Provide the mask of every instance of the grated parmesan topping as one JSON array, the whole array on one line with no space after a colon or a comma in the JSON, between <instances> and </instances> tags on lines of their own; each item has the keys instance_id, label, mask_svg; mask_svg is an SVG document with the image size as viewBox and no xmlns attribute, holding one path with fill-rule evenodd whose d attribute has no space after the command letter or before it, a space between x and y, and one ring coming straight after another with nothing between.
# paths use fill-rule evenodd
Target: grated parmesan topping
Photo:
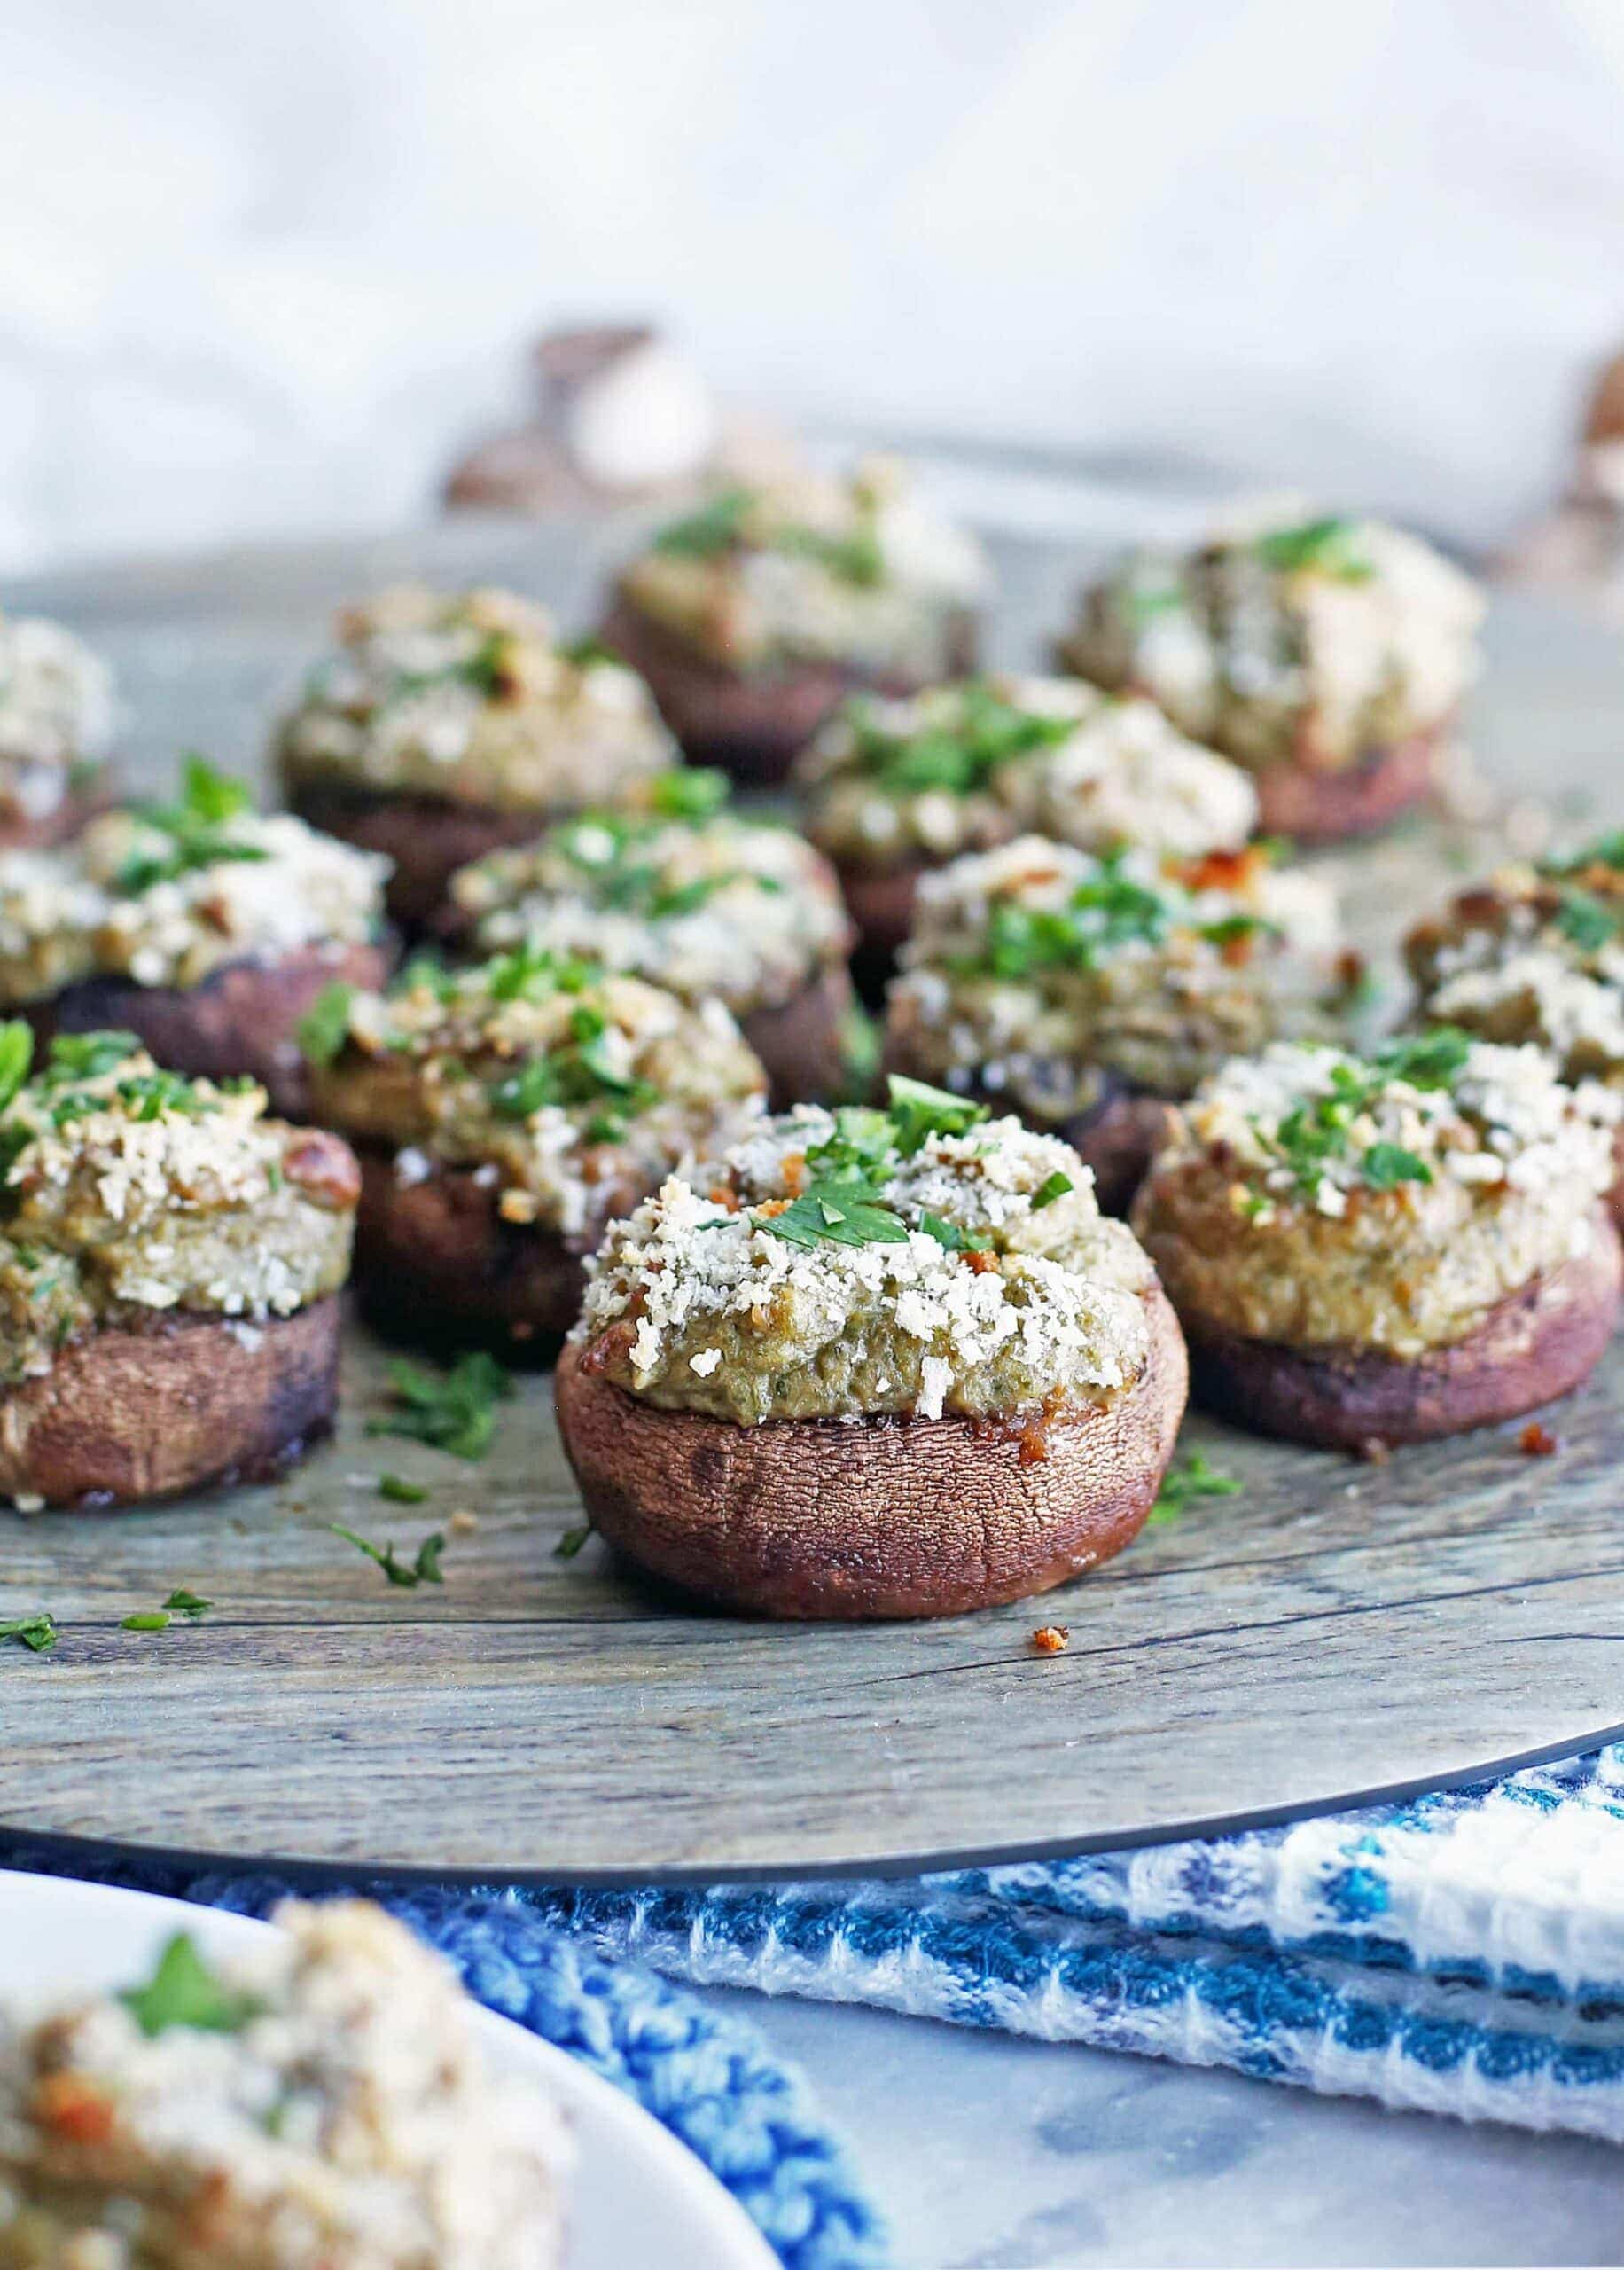
<instances>
[{"instance_id":1,"label":"grated parmesan topping","mask_svg":"<svg viewBox=\"0 0 1624 2270\"><path fill-rule=\"evenodd\" d=\"M220 840L259 856L228 857L138 889L128 887L133 862L164 859L172 841L131 810L96 818L72 843L50 850L17 849L0 854L0 998L14 1003L32 1000L90 976L120 976L147 986L191 986L224 964L244 959L270 959L306 947L363 943L376 935L382 921L382 891L391 862L319 834L292 816L240 813L220 825Z\"/></svg>"},{"instance_id":2,"label":"grated parmesan topping","mask_svg":"<svg viewBox=\"0 0 1624 2270\"><path fill-rule=\"evenodd\" d=\"M1337 770L1395 741L1446 724L1477 672L1476 635L1484 608L1478 587L1419 538L1375 521L1357 520L1261 526L1189 554L1144 549L1130 553L1084 598L1080 623L1060 645L1066 662L1099 684L1146 692L1183 731L1249 765L1295 759Z\"/></svg>"},{"instance_id":3,"label":"grated parmesan topping","mask_svg":"<svg viewBox=\"0 0 1624 2270\"><path fill-rule=\"evenodd\" d=\"M1159 862L1137 850L1109 861L1033 835L920 878L915 929L887 998L887 1037L895 1061L952 1087L1007 1094L1032 1116L1058 1122L1102 1100L1107 1076L1164 1097L1187 1094L1223 1060L1283 1037L1328 1036L1347 977L1335 896L1318 876L1272 868L1261 852L1216 856L1190 864ZM1079 939L1074 951L1048 943L1047 926L1058 921ZM1102 903L1078 914L1079 893Z\"/></svg>"},{"instance_id":4,"label":"grated parmesan topping","mask_svg":"<svg viewBox=\"0 0 1624 2270\"><path fill-rule=\"evenodd\" d=\"M474 924L473 941L486 952L527 942L554 951L578 953L664 986L691 1001L715 996L738 1014L791 999L829 962L845 957L851 932L838 883L826 861L805 841L784 828L722 815L696 823L605 811L562 824L528 847L500 852L458 872L449 886L453 904Z\"/></svg>"},{"instance_id":5,"label":"grated parmesan topping","mask_svg":"<svg viewBox=\"0 0 1624 2270\"><path fill-rule=\"evenodd\" d=\"M1257 823L1256 793L1241 770L1184 738L1149 701L1117 699L1076 680L1004 676L936 688L908 700L857 697L808 747L797 769L811 800L809 833L835 855L881 865L920 852L935 860L994 846L1027 829L1096 852L1127 843L1183 858L1244 844ZM975 732L986 698L1050 730L1035 746L1021 746L1019 726L1006 732L1007 752L976 761Z\"/></svg>"},{"instance_id":6,"label":"grated parmesan topping","mask_svg":"<svg viewBox=\"0 0 1624 2270\"><path fill-rule=\"evenodd\" d=\"M1008 1413L1056 1396L1104 1400L1139 1376L1150 1346L1143 1297L1152 1272L1129 1231L1098 1216L1090 1174L1068 1146L1005 1118L958 1135L931 1134L910 1159L891 1154L883 1169L884 1202L907 1226L899 1242L789 1242L769 1226L816 1170L807 1155L838 1134L839 1115L803 1106L768 1123L717 1162L671 1178L627 1219L613 1225L594 1262L579 1337L589 1343L620 1326L624 1383L632 1393L679 1407L722 1407L738 1419ZM985 1239L982 1253L956 1249L922 1225L929 1217ZM1044 1203L1033 1202L1058 1177L1067 1187ZM720 1406L714 1381L725 1366L729 1394Z\"/></svg>"},{"instance_id":7,"label":"grated parmesan topping","mask_svg":"<svg viewBox=\"0 0 1624 2270\"><path fill-rule=\"evenodd\" d=\"M843 481L809 472L734 495L742 505L730 540L707 552L668 548L669 529L622 573L619 589L626 602L724 668L747 669L776 657L839 661L867 670L892 669L925 680L946 677L952 665L952 619L982 598L989 577L984 556L975 540L936 514L917 496L907 470L894 459L866 458Z\"/></svg>"},{"instance_id":8,"label":"grated parmesan topping","mask_svg":"<svg viewBox=\"0 0 1624 2270\"><path fill-rule=\"evenodd\" d=\"M508 591L488 589L449 595L407 585L340 611L337 650L312 669L301 702L283 721L277 738L280 761L290 782L424 794L499 810L550 811L580 807L675 762L676 749L640 678L600 649L562 646L548 611Z\"/></svg>"},{"instance_id":9,"label":"grated parmesan topping","mask_svg":"<svg viewBox=\"0 0 1624 2270\"><path fill-rule=\"evenodd\" d=\"M493 2070L449 1967L373 1906L347 1901L278 1909L277 1938L221 1968L219 1988L250 2003L243 2023L213 2031L177 2022L149 2035L121 2000L110 1995L38 2019L0 2042L0 2261L65 2270L147 2270L206 2259L225 2270L273 2263L286 2270L557 2270L573 2150L559 2112L530 2079Z\"/></svg>"},{"instance_id":10,"label":"grated parmesan topping","mask_svg":"<svg viewBox=\"0 0 1624 2270\"><path fill-rule=\"evenodd\" d=\"M394 1150L397 1178L409 1185L428 1178L437 1164L490 1170L492 1196L506 1217L575 1239L640 1195L687 1158L733 1140L764 1108L765 1076L727 1009L715 999L692 1006L640 981L532 954L455 973L407 974L389 995L356 995L348 1005L347 1044L330 1063L313 1068L314 1095L320 1115L363 1145Z\"/></svg>"},{"instance_id":11,"label":"grated parmesan topping","mask_svg":"<svg viewBox=\"0 0 1624 2270\"><path fill-rule=\"evenodd\" d=\"M111 671L97 654L65 627L44 618L0 616L0 778L6 793L30 818L44 818L66 795L74 767L98 767L109 754L117 716Z\"/></svg>"}]
</instances>

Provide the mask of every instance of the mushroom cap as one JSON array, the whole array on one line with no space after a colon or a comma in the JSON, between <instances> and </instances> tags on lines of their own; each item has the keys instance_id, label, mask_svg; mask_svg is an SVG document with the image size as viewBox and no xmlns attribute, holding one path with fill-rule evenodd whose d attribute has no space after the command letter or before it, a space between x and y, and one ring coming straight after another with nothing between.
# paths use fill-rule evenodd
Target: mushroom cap
<instances>
[{"instance_id":1,"label":"mushroom cap","mask_svg":"<svg viewBox=\"0 0 1624 2270\"><path fill-rule=\"evenodd\" d=\"M148 1326L106 1326L59 1352L48 1373L0 1393L0 1496L43 1499L51 1506L91 1501L124 1505L182 1493L215 1482L255 1480L272 1474L331 1428L337 1398L340 1326L340 1302L331 1295L285 1317L251 1325L198 1313L155 1312Z\"/></svg>"},{"instance_id":2,"label":"mushroom cap","mask_svg":"<svg viewBox=\"0 0 1624 2270\"><path fill-rule=\"evenodd\" d=\"M1624 1253L1607 1209L1598 1206L1588 1251L1503 1299L1463 1338L1410 1359L1354 1347L1298 1348L1241 1336L1184 1311L1194 1399L1202 1407L1257 1431L1319 1446L1358 1450L1435 1438L1505 1421L1573 1390L1594 1370L1617 1325L1624 1281Z\"/></svg>"},{"instance_id":3,"label":"mushroom cap","mask_svg":"<svg viewBox=\"0 0 1624 2270\"><path fill-rule=\"evenodd\" d=\"M1016 1416L1003 1428L953 1417L770 1421L753 1427L644 1404L594 1372L580 1342L566 1347L554 1381L560 1430L591 1522L617 1554L651 1577L714 1605L778 1617L853 1620L949 1615L1020 1599L1065 1582L1122 1549L1144 1525L1172 1452L1187 1395L1187 1361L1180 1328L1159 1285L1145 1290L1151 1346L1144 1372L1109 1402Z\"/></svg>"}]
</instances>

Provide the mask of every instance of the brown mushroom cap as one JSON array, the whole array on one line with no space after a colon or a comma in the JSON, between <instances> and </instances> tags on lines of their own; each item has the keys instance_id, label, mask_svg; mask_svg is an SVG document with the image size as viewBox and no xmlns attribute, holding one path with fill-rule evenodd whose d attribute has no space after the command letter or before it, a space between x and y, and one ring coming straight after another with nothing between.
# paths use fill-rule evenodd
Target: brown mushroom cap
<instances>
[{"instance_id":1,"label":"brown mushroom cap","mask_svg":"<svg viewBox=\"0 0 1624 2270\"><path fill-rule=\"evenodd\" d=\"M554 1382L562 1437L593 1524L618 1554L654 1578L718 1606L780 1617L853 1620L949 1615L1023 1598L1059 1585L1122 1549L1144 1525L1171 1454L1186 1400L1187 1363L1180 1329L1159 1285L1144 1294L1151 1335L1149 1362L1139 1381L1106 1405L1078 1405L998 1429L953 1417L769 1422L753 1428L644 1404L591 1370L589 1354L574 1342L565 1350Z\"/></svg>"},{"instance_id":2,"label":"brown mushroom cap","mask_svg":"<svg viewBox=\"0 0 1624 2270\"><path fill-rule=\"evenodd\" d=\"M795 757L849 693L862 685L900 696L922 690L923 680L894 674L868 675L827 662L797 662L782 669L746 674L720 668L623 599L616 599L597 635L647 683L663 717L691 763L720 766L743 783L772 786L785 779ZM976 633L973 615L966 610L956 613L949 628L944 677L963 675L974 666Z\"/></svg>"},{"instance_id":3,"label":"brown mushroom cap","mask_svg":"<svg viewBox=\"0 0 1624 2270\"><path fill-rule=\"evenodd\" d=\"M887 968L912 928L917 887L919 877L946 863L916 852L894 865L876 867L859 861L835 861L846 904L859 935L859 953L876 974Z\"/></svg>"},{"instance_id":4,"label":"brown mushroom cap","mask_svg":"<svg viewBox=\"0 0 1624 2270\"><path fill-rule=\"evenodd\" d=\"M847 1080L847 1028L855 999L848 967L844 961L825 963L806 984L785 1002L740 1014L740 1031L769 1075L770 1108L778 1111L795 1102L836 1100L844 1094Z\"/></svg>"},{"instance_id":5,"label":"brown mushroom cap","mask_svg":"<svg viewBox=\"0 0 1624 2270\"><path fill-rule=\"evenodd\" d=\"M402 1182L393 1155L362 1151L362 1196L357 1216L355 1274L361 1303L370 1320L392 1335L417 1342L491 1346L542 1357L550 1354L579 1315L584 1287L582 1251L590 1249L596 1233L573 1242L539 1226L507 1222L499 1214L496 1190L476 1180L473 1170L440 1167L418 1183ZM635 1204L643 1193L639 1187L621 1194L626 1207Z\"/></svg>"},{"instance_id":6,"label":"brown mushroom cap","mask_svg":"<svg viewBox=\"0 0 1624 2270\"><path fill-rule=\"evenodd\" d=\"M1353 1346L1303 1349L1250 1339L1212 1326L1193 1311L1183 1313L1194 1398L1200 1406L1255 1430L1320 1446L1357 1450L1435 1438L1505 1421L1572 1391L1594 1370L1616 1326L1624 1281L1624 1254L1607 1213L1598 1207L1589 1251L1501 1300L1464 1338L1409 1360Z\"/></svg>"},{"instance_id":7,"label":"brown mushroom cap","mask_svg":"<svg viewBox=\"0 0 1624 2270\"><path fill-rule=\"evenodd\" d=\"M384 893L390 919L416 932L430 928L446 916L448 884L457 870L502 849L527 842L574 808L508 810L420 794L310 785L296 785L289 791L289 808L311 826L363 849L386 855L395 863Z\"/></svg>"},{"instance_id":8,"label":"brown mushroom cap","mask_svg":"<svg viewBox=\"0 0 1624 2270\"><path fill-rule=\"evenodd\" d=\"M161 1067L194 1077L219 1080L247 1074L267 1088L272 1115L299 1120L309 1114L308 1072L296 1037L298 1026L327 985L342 982L364 991L385 984L394 958L392 945L378 943L304 948L273 959L246 959L224 965L192 988L145 986L124 978L93 978L72 984L52 997L19 1007L43 1047L56 1035L113 1029L133 1032Z\"/></svg>"},{"instance_id":9,"label":"brown mushroom cap","mask_svg":"<svg viewBox=\"0 0 1624 2270\"><path fill-rule=\"evenodd\" d=\"M1300 761L1262 765L1252 775L1259 800L1260 834L1288 837L1300 844L1326 844L1372 833L1424 798L1433 785L1438 752L1448 736L1447 726L1417 733L1384 750L1371 752L1355 766L1345 769L1322 769Z\"/></svg>"},{"instance_id":10,"label":"brown mushroom cap","mask_svg":"<svg viewBox=\"0 0 1624 2270\"><path fill-rule=\"evenodd\" d=\"M212 1483L266 1479L331 1428L337 1398L340 1326L340 1302L332 1295L284 1318L250 1326L199 1313L155 1312L149 1325L105 1327L59 1352L48 1373L0 1393L0 1496L43 1499L49 1505L128 1504L182 1493Z\"/></svg>"}]
</instances>

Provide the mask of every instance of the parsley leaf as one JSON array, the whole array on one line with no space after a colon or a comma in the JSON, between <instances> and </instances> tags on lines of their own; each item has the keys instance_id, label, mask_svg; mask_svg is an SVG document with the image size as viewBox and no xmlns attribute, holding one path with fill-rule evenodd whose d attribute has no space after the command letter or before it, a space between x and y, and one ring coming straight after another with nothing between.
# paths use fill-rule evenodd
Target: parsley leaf
<instances>
[{"instance_id":1,"label":"parsley leaf","mask_svg":"<svg viewBox=\"0 0 1624 2270\"><path fill-rule=\"evenodd\" d=\"M35 1654L48 1651L57 1644L59 1635L54 1618L47 1612L43 1611L34 1616L0 1623L0 1641L14 1641Z\"/></svg>"},{"instance_id":2,"label":"parsley leaf","mask_svg":"<svg viewBox=\"0 0 1624 2270\"><path fill-rule=\"evenodd\" d=\"M921 1211L918 1227L950 1252L985 1251L990 1249L991 1239L987 1233L967 1231L954 1223L930 1211Z\"/></svg>"},{"instance_id":3,"label":"parsley leaf","mask_svg":"<svg viewBox=\"0 0 1624 2270\"><path fill-rule=\"evenodd\" d=\"M888 1080L888 1115L895 1132L895 1147L903 1158L912 1157L933 1134L961 1136L988 1117L988 1106L905 1076L891 1075Z\"/></svg>"},{"instance_id":4,"label":"parsley leaf","mask_svg":"<svg viewBox=\"0 0 1624 2270\"><path fill-rule=\"evenodd\" d=\"M163 1610L133 1612L121 1619L121 1628L130 1632L162 1632L168 1628L172 1619L169 1614Z\"/></svg>"},{"instance_id":5,"label":"parsley leaf","mask_svg":"<svg viewBox=\"0 0 1624 2270\"><path fill-rule=\"evenodd\" d=\"M871 705L860 699L848 706L847 716L859 763L881 787L899 795L941 789L956 795L970 795L1006 762L1037 748L1059 744L1077 731L1077 719L1035 713L1010 701L983 681L972 680L958 689L956 712L911 735L893 734L876 723Z\"/></svg>"},{"instance_id":6,"label":"parsley leaf","mask_svg":"<svg viewBox=\"0 0 1624 2270\"><path fill-rule=\"evenodd\" d=\"M439 1377L404 1359L393 1359L387 1368L391 1389L400 1408L387 1415L369 1420L366 1431L372 1436L396 1436L418 1440L471 1461L482 1458L489 1449L494 1432L496 1404L514 1392L511 1377L488 1353L478 1350L462 1357L448 1374Z\"/></svg>"},{"instance_id":7,"label":"parsley leaf","mask_svg":"<svg viewBox=\"0 0 1624 2270\"><path fill-rule=\"evenodd\" d=\"M194 752L185 757L181 797L171 802L145 802L131 807L136 816L152 830L168 838L170 849L163 852L134 851L120 869L117 881L119 889L137 896L156 885L222 862L263 862L269 855L262 847L238 841L223 833L230 822L252 809L247 787L215 770Z\"/></svg>"},{"instance_id":8,"label":"parsley leaf","mask_svg":"<svg viewBox=\"0 0 1624 2270\"><path fill-rule=\"evenodd\" d=\"M1620 917L1624 915L1624 907L1615 908L1591 892L1574 887L1563 891L1556 917L1556 926L1560 934L1589 953L1597 951L1618 936Z\"/></svg>"},{"instance_id":9,"label":"parsley leaf","mask_svg":"<svg viewBox=\"0 0 1624 2270\"><path fill-rule=\"evenodd\" d=\"M1169 1468L1163 1479L1148 1519L1150 1525L1165 1526L1179 1519L1192 1500L1238 1494L1243 1486L1240 1481L1214 1467L1201 1451L1189 1452L1178 1465Z\"/></svg>"},{"instance_id":10,"label":"parsley leaf","mask_svg":"<svg viewBox=\"0 0 1624 2270\"><path fill-rule=\"evenodd\" d=\"M1316 568L1345 582L1368 582L1374 571L1370 563L1352 548L1355 525L1344 518L1326 517L1292 528L1271 530L1253 539L1252 550L1265 565L1284 573Z\"/></svg>"},{"instance_id":11,"label":"parsley leaf","mask_svg":"<svg viewBox=\"0 0 1624 2270\"><path fill-rule=\"evenodd\" d=\"M592 1533L592 1525L589 1521L565 1531L553 1549L553 1557L566 1561L573 1560L583 1547Z\"/></svg>"},{"instance_id":12,"label":"parsley leaf","mask_svg":"<svg viewBox=\"0 0 1624 2270\"><path fill-rule=\"evenodd\" d=\"M213 1610L214 1603L184 1588L176 1588L164 1603L165 1610L181 1616L192 1622L199 1621Z\"/></svg>"},{"instance_id":13,"label":"parsley leaf","mask_svg":"<svg viewBox=\"0 0 1624 2270\"><path fill-rule=\"evenodd\" d=\"M51 1042L48 1061L41 1076L48 1085L72 1080L93 1080L102 1076L142 1048L138 1037L127 1031L108 1030L58 1034Z\"/></svg>"},{"instance_id":14,"label":"parsley leaf","mask_svg":"<svg viewBox=\"0 0 1624 2270\"><path fill-rule=\"evenodd\" d=\"M875 1185L869 1181L829 1179L814 1183L780 1213L758 1219L760 1226L785 1241L808 1248L824 1241L851 1246L906 1242L910 1233L902 1217L883 1202Z\"/></svg>"},{"instance_id":15,"label":"parsley leaf","mask_svg":"<svg viewBox=\"0 0 1624 2270\"><path fill-rule=\"evenodd\" d=\"M15 1019L0 1023L0 1111L9 1108L27 1082L33 1058L34 1038L31 1029L24 1020Z\"/></svg>"},{"instance_id":16,"label":"parsley leaf","mask_svg":"<svg viewBox=\"0 0 1624 2270\"><path fill-rule=\"evenodd\" d=\"M410 1481L392 1472L385 1472L378 1477L377 1486L379 1496L392 1502L405 1504L424 1503L431 1494L426 1486Z\"/></svg>"},{"instance_id":17,"label":"parsley leaf","mask_svg":"<svg viewBox=\"0 0 1624 2270\"><path fill-rule=\"evenodd\" d=\"M1033 1212L1042 1210L1074 1189L1074 1185L1072 1179L1063 1172L1057 1170L1047 1177L1032 1196L1029 1207Z\"/></svg>"},{"instance_id":18,"label":"parsley leaf","mask_svg":"<svg viewBox=\"0 0 1624 2270\"><path fill-rule=\"evenodd\" d=\"M727 802L730 785L727 774L715 767L678 766L654 776L645 788L651 810L663 818L695 821L714 817Z\"/></svg>"},{"instance_id":19,"label":"parsley leaf","mask_svg":"<svg viewBox=\"0 0 1624 2270\"><path fill-rule=\"evenodd\" d=\"M733 488L721 490L694 512L667 525L652 539L654 551L672 556L707 559L717 557L732 548L742 537L745 521L754 500L748 489Z\"/></svg>"},{"instance_id":20,"label":"parsley leaf","mask_svg":"<svg viewBox=\"0 0 1624 2270\"><path fill-rule=\"evenodd\" d=\"M1416 1153L1390 1142L1379 1141L1366 1150L1359 1165L1362 1177L1370 1187L1378 1191L1391 1190L1405 1183L1431 1184L1434 1178L1430 1165Z\"/></svg>"},{"instance_id":21,"label":"parsley leaf","mask_svg":"<svg viewBox=\"0 0 1624 2270\"><path fill-rule=\"evenodd\" d=\"M344 1046L348 1036L350 1014L355 989L343 982L332 982L324 988L296 1027L296 1039L308 1061L319 1065L330 1064Z\"/></svg>"},{"instance_id":22,"label":"parsley leaf","mask_svg":"<svg viewBox=\"0 0 1624 2270\"><path fill-rule=\"evenodd\" d=\"M446 1541L443 1532L433 1532L423 1540L410 1566L399 1562L392 1541L380 1548L344 1525L328 1524L332 1532L351 1544L379 1567L391 1585L411 1589L425 1582L444 1584L440 1561Z\"/></svg>"},{"instance_id":23,"label":"parsley leaf","mask_svg":"<svg viewBox=\"0 0 1624 2270\"><path fill-rule=\"evenodd\" d=\"M237 2032L264 2010L264 2003L255 1996L228 1988L207 1963L188 1934L173 1935L163 1949L150 1979L141 1987L126 1990L118 1996L146 2038L154 2038L174 2028L226 2033Z\"/></svg>"}]
</instances>

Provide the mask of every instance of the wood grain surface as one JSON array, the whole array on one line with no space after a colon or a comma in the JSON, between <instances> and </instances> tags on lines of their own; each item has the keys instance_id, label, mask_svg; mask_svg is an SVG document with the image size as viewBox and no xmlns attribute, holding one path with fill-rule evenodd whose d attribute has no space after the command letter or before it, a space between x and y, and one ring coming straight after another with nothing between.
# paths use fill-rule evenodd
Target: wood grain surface
<instances>
[{"instance_id":1,"label":"wood grain surface","mask_svg":"<svg viewBox=\"0 0 1624 2270\"><path fill-rule=\"evenodd\" d=\"M1529 1458L1511 1427L1363 1466L1192 1423L1185 1435L1244 1485L1149 1531L1121 1560L1041 1602L939 1624L861 1628L777 1626L681 1614L620 1577L597 1540L567 1562L553 1548L581 1515L551 1421L550 1380L525 1379L482 1465L363 1432L384 1403L381 1350L357 1327L347 1338L345 1417L339 1438L278 1486L121 1515L0 1516L0 1618L49 1608L63 1634L50 1655L0 1647L0 1822L12 1829L242 1859L559 1878L785 1874L1125 1843L1440 1781L1510 1758L1574 1748L1624 1722L1624 1349L1549 1420L1558 1452ZM187 743L246 766L261 747L268 704L295 675L332 602L394 575L512 578L583 621L607 551L603 536L467 524L394 543L122 569L4 595L61 613L111 648L132 700L131 763L149 780ZM1499 607L1472 740L1501 784L1557 804L1566 822L1624 818L1624 796L1607 802L1624 740L1624 646L1579 621L1520 600ZM1335 861L1378 942L1491 855L1481 834L1431 822ZM1081 562L1029 545L1006 551L998 659L1032 660ZM329 1523L412 1551L431 1530L449 1529L442 1587L395 1588ZM183 1585L216 1603L207 1620L144 1634L121 1626ZM422 1506L386 1503L375 1485L386 1469L429 1488ZM1029 1634L1050 1619L1070 1626L1069 1651L1039 1658Z\"/></svg>"}]
</instances>

